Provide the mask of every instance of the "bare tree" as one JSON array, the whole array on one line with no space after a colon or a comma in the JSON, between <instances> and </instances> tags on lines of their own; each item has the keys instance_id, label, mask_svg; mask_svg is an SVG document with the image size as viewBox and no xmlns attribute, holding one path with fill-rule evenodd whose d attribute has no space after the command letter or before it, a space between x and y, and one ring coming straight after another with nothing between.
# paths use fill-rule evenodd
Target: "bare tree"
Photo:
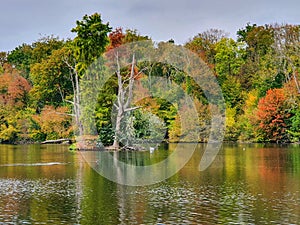
<instances>
[{"instance_id":1,"label":"bare tree","mask_svg":"<svg viewBox=\"0 0 300 225\"><path fill-rule=\"evenodd\" d=\"M131 107L131 103L133 98L133 90L135 77L137 77L141 72L137 74L135 74L135 66L136 62L135 59L135 55L133 55L131 65L129 76L129 77L122 78L120 65L118 53L116 53L117 70L116 73L118 80L118 91L117 100L114 106L117 110L117 113L115 127L115 132L114 141L112 147L112 148L117 149L121 148L119 144L120 138L121 122L127 112L134 110L140 108L138 107Z\"/></svg>"},{"instance_id":2,"label":"bare tree","mask_svg":"<svg viewBox=\"0 0 300 225\"><path fill-rule=\"evenodd\" d=\"M300 30L298 26L294 26L286 24L287 25L282 25L274 24L274 49L279 58L282 69L282 71L285 75L287 81L293 79L299 94L300 92L300 87L299 82L297 76L297 70L296 65L300 62L298 62L300 55ZM292 74L290 74L290 69L291 71Z\"/></svg>"},{"instance_id":3,"label":"bare tree","mask_svg":"<svg viewBox=\"0 0 300 225\"><path fill-rule=\"evenodd\" d=\"M79 136L81 136L84 134L83 127L81 120L80 98L80 94L79 77L78 73L75 67L76 67L76 63L75 59L73 60L69 60L71 59L64 58L63 60L66 65L68 66L69 70L69 77L72 83L73 95L73 101L65 100L65 101L70 103L73 105L74 113L73 115L75 119L75 122L78 128ZM73 61L72 63L69 61Z\"/></svg>"}]
</instances>

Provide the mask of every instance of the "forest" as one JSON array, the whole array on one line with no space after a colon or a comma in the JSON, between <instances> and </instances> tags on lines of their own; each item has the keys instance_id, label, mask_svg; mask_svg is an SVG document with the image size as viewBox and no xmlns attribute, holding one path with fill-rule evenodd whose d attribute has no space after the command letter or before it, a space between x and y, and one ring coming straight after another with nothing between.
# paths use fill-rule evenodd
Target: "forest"
<instances>
[{"instance_id":1,"label":"forest","mask_svg":"<svg viewBox=\"0 0 300 225\"><path fill-rule=\"evenodd\" d=\"M260 25L248 23L236 32L236 38L232 38L223 30L211 29L197 34L189 39L183 46L197 55L211 69L221 88L226 106L226 124L224 141L241 142L266 142L287 143L300 141L300 26L288 24L270 24ZM155 43L150 36L143 35L133 29L111 28L108 22L103 22L99 13L85 16L77 21L72 31L76 37L66 40L53 36L46 36L32 43L23 43L10 52L0 52L0 143L32 143L61 138L73 138L75 133L74 120L78 123L80 116L77 112L78 97L76 93L89 65L104 54L121 45L138 41L148 41L158 48L177 44L171 39L165 42ZM180 128L180 119L177 108L169 102L159 98L152 98L144 101L130 113L133 118L131 136L147 139L149 135L148 126L157 117L163 121L166 132L164 139L169 142L185 141ZM113 105L118 95L118 80L121 76L126 77L129 72L138 74L142 66L141 62L131 69L125 68L109 80L98 97L96 106L92 113L100 139L105 146L112 145L115 139L115 128L111 120L111 116ZM157 74L181 86L184 91L193 97L199 117L200 126L204 127L196 141L204 142L208 140L210 124L210 107L202 91L184 71L179 71L169 65L157 63L151 67ZM149 71L145 70L137 79L149 76Z\"/></svg>"}]
</instances>

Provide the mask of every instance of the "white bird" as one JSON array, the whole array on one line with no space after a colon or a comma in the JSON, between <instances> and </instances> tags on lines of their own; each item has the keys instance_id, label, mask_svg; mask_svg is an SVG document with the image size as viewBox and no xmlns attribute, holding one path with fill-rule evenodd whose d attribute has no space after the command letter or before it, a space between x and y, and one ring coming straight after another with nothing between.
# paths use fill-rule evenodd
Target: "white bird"
<instances>
[{"instance_id":1,"label":"white bird","mask_svg":"<svg viewBox=\"0 0 300 225\"><path fill-rule=\"evenodd\" d=\"M150 147L149 150L150 148L150 153L153 153L155 149L154 147Z\"/></svg>"}]
</instances>

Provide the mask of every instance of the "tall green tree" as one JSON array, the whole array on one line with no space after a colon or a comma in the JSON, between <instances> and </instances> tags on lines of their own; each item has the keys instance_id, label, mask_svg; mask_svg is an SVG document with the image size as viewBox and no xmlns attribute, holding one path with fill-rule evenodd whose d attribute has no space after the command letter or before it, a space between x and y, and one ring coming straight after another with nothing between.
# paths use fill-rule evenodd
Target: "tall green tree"
<instances>
[{"instance_id":1,"label":"tall green tree","mask_svg":"<svg viewBox=\"0 0 300 225\"><path fill-rule=\"evenodd\" d=\"M108 33L112 30L108 23L105 24L102 22L101 15L97 13L89 16L85 15L82 20L76 22L76 27L71 30L72 32L76 33L76 37L74 38L72 47L73 57L65 60L65 62L68 66L70 70L72 78L73 96L73 102L75 118L76 123L78 127L78 132L81 137L84 133L84 125L82 121L83 117L87 114L93 114L95 109L88 104L84 106L80 102L81 95L89 95L89 90L85 88L84 93L81 93L79 84L81 83L81 86L92 87L93 84L90 84L88 80L85 80L83 85L81 79L84 75L89 66L103 54L106 49L109 42Z\"/></svg>"},{"instance_id":2,"label":"tall green tree","mask_svg":"<svg viewBox=\"0 0 300 225\"><path fill-rule=\"evenodd\" d=\"M76 69L80 76L82 76L89 65L93 63L96 59L102 55L106 48L109 43L108 34L111 30L109 23L103 23L100 14L96 13L89 16L85 15L81 21L77 21L76 24L77 26L71 30L73 32L77 34L74 40L74 50L75 58L77 61Z\"/></svg>"},{"instance_id":3,"label":"tall green tree","mask_svg":"<svg viewBox=\"0 0 300 225\"><path fill-rule=\"evenodd\" d=\"M30 92L32 102L35 107L43 108L44 105L50 105L59 106L64 102L66 98L70 98L73 93L72 86L72 77L70 77L70 70L64 61L70 54L68 47L63 47L63 48L53 51L51 55L47 58L43 60L39 63L35 63L31 68L30 78L33 84L33 88Z\"/></svg>"}]
</instances>

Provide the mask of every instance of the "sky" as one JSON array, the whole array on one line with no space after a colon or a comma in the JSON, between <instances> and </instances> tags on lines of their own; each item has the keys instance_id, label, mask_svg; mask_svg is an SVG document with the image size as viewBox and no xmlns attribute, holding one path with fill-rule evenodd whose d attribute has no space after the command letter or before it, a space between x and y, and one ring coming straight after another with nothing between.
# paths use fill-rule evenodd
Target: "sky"
<instances>
[{"instance_id":1,"label":"sky","mask_svg":"<svg viewBox=\"0 0 300 225\"><path fill-rule=\"evenodd\" d=\"M125 29L136 29L143 35L147 35L156 41L165 41L172 39L179 44L183 44L196 35L211 28L217 28L229 33L230 37L235 38L237 30L245 27L248 22L260 25L275 23L281 23L300 24L300 0L288 0L284 1L274 0L211 0L207 1L199 0L1 0L0 9L0 51L10 51L23 43L29 44L37 40L42 37L49 35L59 36L61 38L73 38L74 34L70 30L76 26L76 20L81 20L85 14L91 15L96 12L100 13L104 23L108 22L113 28L122 27Z\"/></svg>"}]
</instances>

